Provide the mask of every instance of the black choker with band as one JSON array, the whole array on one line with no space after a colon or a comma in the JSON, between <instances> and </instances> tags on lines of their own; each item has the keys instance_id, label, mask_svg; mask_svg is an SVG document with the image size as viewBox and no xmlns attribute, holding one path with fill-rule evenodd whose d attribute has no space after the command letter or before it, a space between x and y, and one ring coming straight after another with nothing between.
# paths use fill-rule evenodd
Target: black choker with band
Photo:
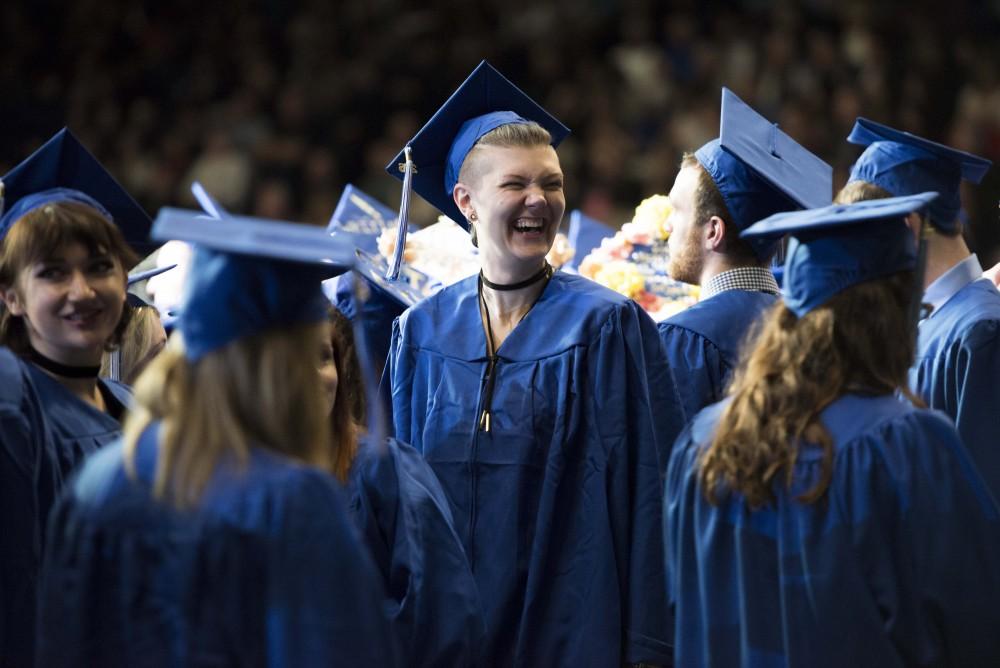
<instances>
[{"instance_id":1,"label":"black choker with band","mask_svg":"<svg viewBox=\"0 0 1000 668\"><path fill-rule=\"evenodd\" d=\"M45 370L62 377L71 378L97 378L100 371L100 365L94 366L77 366L65 365L49 358L40 353L32 347L29 347L26 356L28 360Z\"/></svg>"},{"instance_id":2,"label":"black choker with band","mask_svg":"<svg viewBox=\"0 0 1000 668\"><path fill-rule=\"evenodd\" d=\"M522 289L534 284L541 280L551 277L553 269L550 264L546 261L540 271L525 280L511 284L505 284L493 283L486 278L482 270L480 272L480 278L483 284L492 290L503 291L510 291Z\"/></svg>"}]
</instances>

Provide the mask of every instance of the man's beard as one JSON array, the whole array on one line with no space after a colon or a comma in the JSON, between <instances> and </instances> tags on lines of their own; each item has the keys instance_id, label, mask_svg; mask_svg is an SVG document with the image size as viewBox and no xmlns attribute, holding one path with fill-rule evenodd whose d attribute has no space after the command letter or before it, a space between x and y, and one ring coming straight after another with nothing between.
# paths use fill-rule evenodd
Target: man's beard
<instances>
[{"instance_id":1,"label":"man's beard","mask_svg":"<svg viewBox=\"0 0 1000 668\"><path fill-rule=\"evenodd\" d=\"M696 224L690 230L686 238L676 254L670 256L667 269L669 274L672 279L686 283L696 285L700 284L700 278L703 266L703 262L698 244L700 239L699 228Z\"/></svg>"}]
</instances>

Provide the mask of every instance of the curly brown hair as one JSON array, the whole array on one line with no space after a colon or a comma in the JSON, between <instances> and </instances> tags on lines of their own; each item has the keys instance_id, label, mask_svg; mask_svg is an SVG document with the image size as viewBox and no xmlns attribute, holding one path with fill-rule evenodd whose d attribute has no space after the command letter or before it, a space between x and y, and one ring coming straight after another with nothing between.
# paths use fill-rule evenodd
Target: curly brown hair
<instances>
[{"instance_id":1,"label":"curly brown hair","mask_svg":"<svg viewBox=\"0 0 1000 668\"><path fill-rule=\"evenodd\" d=\"M820 419L822 411L844 393L853 392L881 395L899 392L918 405L923 405L907 388L907 374L915 353L916 335L908 316L909 301L914 298L912 272L908 271L854 285L800 318L782 303L776 304L761 322L755 345L747 351L729 386L730 403L724 409L712 441L699 460L699 478L708 501L717 504L728 491L743 494L751 508L759 508L774 500L774 485L780 476L790 488L800 447L819 447L822 451L822 472L817 484L796 498L803 503L814 503L823 497L830 483L833 465L833 442Z\"/></svg>"},{"instance_id":2,"label":"curly brown hair","mask_svg":"<svg viewBox=\"0 0 1000 668\"><path fill-rule=\"evenodd\" d=\"M357 435L363 429L366 422L366 410L363 380L351 321L336 308L331 307L327 313L330 324L330 341L338 377L336 398L330 416L333 447L333 469L340 480L345 482L357 451Z\"/></svg>"}]
</instances>

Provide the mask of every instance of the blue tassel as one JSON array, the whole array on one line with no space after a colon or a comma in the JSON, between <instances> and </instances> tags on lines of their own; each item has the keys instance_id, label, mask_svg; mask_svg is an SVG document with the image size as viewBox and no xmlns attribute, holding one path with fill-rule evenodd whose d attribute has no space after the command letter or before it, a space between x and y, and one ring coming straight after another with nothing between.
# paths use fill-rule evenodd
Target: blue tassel
<instances>
[{"instance_id":1,"label":"blue tassel","mask_svg":"<svg viewBox=\"0 0 1000 668\"><path fill-rule=\"evenodd\" d=\"M387 280L396 281L398 277L403 258L408 228L408 212L410 199L412 191L412 176L415 170L411 155L411 148L408 144L404 149L405 162L401 201L397 227L397 235L396 246L392 261L385 276Z\"/></svg>"}]
</instances>

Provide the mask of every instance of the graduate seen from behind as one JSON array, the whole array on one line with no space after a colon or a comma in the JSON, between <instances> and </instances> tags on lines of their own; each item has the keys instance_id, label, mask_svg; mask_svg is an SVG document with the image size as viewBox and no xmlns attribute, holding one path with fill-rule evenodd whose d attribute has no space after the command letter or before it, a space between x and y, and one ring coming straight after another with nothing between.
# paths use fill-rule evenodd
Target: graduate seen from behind
<instances>
[{"instance_id":1,"label":"graduate seen from behind","mask_svg":"<svg viewBox=\"0 0 1000 668\"><path fill-rule=\"evenodd\" d=\"M738 235L752 224L774 213L829 205L832 193L832 168L764 118L727 89L723 88L720 137L685 155L669 196L673 210L666 224L670 227L668 272L673 279L702 286L700 302L657 325L689 417L710 404L720 400L753 323L778 300L778 286L768 266L779 245L776 239L745 240Z\"/></svg>"},{"instance_id":2,"label":"graduate seen from behind","mask_svg":"<svg viewBox=\"0 0 1000 668\"><path fill-rule=\"evenodd\" d=\"M932 408L943 411L953 419L966 445L996 498L1000 499L1000 431L997 420L1000 403L997 383L1000 378L1000 294L990 279L985 278L977 256L971 253L963 237L960 216L960 190L962 181L978 183L992 164L987 160L859 117L847 141L867 146L853 167L847 184L836 197L839 203L913 194L922 190L935 190L942 194L929 208L926 224L920 217L911 216L906 220L916 236L923 229L927 252L923 299L931 308L920 321L915 363L910 372L910 386Z\"/></svg>"},{"instance_id":3,"label":"graduate seen from behind","mask_svg":"<svg viewBox=\"0 0 1000 668\"><path fill-rule=\"evenodd\" d=\"M1 180L5 208L0 223L0 296L0 462L0 505L4 510L0 526L0 666L32 666L37 573L45 546L45 523L53 503L71 473L85 456L119 437L129 389L116 382L98 378L102 355L117 346L129 318L126 303L126 271L155 246L145 242L152 221L77 140L65 128Z\"/></svg>"},{"instance_id":4,"label":"graduate seen from behind","mask_svg":"<svg viewBox=\"0 0 1000 668\"><path fill-rule=\"evenodd\" d=\"M367 416L364 387L377 382L373 368L362 369L355 341L355 330L362 331L363 323L352 324L338 309L330 308L328 336L324 342L320 373L328 400L337 476L346 483L350 512L373 559L385 587L392 622L407 666L481 666L478 655L484 632L484 621L475 582L455 526L446 496L428 463L410 446L391 438L378 441L377 411L372 411L372 427L366 430ZM351 301L364 310L364 298Z\"/></svg>"},{"instance_id":5,"label":"graduate seen from behind","mask_svg":"<svg viewBox=\"0 0 1000 668\"><path fill-rule=\"evenodd\" d=\"M167 666L192 665L289 666L322 665L394 665L393 639L382 605L382 587L348 517L330 443L327 408L314 354L324 342L327 307L320 281L351 263L352 249L330 239L320 228L253 219L207 220L193 212L164 209L153 228L154 238L182 240L196 244L176 336L140 377L123 439L89 458L52 513L40 598L39 666Z\"/></svg>"},{"instance_id":6,"label":"graduate seen from behind","mask_svg":"<svg viewBox=\"0 0 1000 668\"><path fill-rule=\"evenodd\" d=\"M755 343L737 369L726 399L701 411L677 442L667 472L665 506L668 584L676 619L676 666L771 666L808 667L961 666L970 668L1000 665L1000 637L996 632L996 605L1000 598L1000 521L998 509L950 421L942 413L915 407L906 384L914 349L916 245L903 217L931 202L937 193L925 194L772 216L743 232L749 238L773 238L790 233L782 301L765 314Z\"/></svg>"},{"instance_id":7,"label":"graduate seen from behind","mask_svg":"<svg viewBox=\"0 0 1000 668\"><path fill-rule=\"evenodd\" d=\"M482 264L481 273L450 286L407 310L396 322L383 387L390 390L396 438L411 443L428 460L446 493L482 599L488 629L483 666L618 665L622 662L669 662L669 631L663 594L662 544L659 540L662 489L660 461L684 420L652 322L634 302L583 278L552 271L545 260L565 209L562 170L554 147L569 131L484 62L422 129L389 168L397 174L408 153L415 165L413 188L447 215L473 230Z\"/></svg>"}]
</instances>

